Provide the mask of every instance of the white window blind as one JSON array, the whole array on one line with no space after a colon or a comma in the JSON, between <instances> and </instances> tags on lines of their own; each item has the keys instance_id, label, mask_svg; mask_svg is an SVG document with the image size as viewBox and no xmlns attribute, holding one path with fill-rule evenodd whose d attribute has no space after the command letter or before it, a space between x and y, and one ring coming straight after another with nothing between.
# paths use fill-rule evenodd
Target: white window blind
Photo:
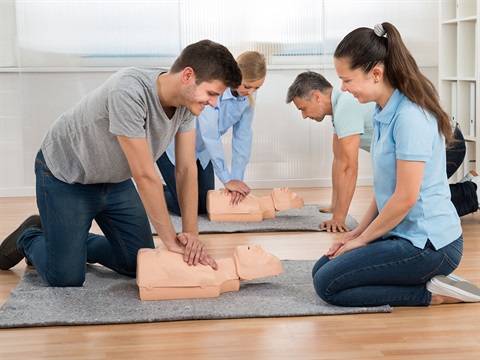
<instances>
[{"instance_id":1,"label":"white window blind","mask_svg":"<svg viewBox=\"0 0 480 360\"><path fill-rule=\"evenodd\" d=\"M45 67L54 66L119 66L138 65L169 66L184 47L193 42L207 38L224 44L236 55L246 50L257 50L265 54L270 64L304 67L332 64L332 54L339 41L350 31L359 26L373 27L377 22L390 21L400 30L405 41L420 63L435 64L438 50L438 14L430 9L439 0L278 0L274 2L267 0L16 0L12 22L2 14L2 21L11 24L16 29L17 49L13 55L18 58L19 66ZM15 40L2 37L2 44L9 44ZM4 46L1 50L4 54L13 48ZM8 7L2 5L2 12Z\"/></svg>"},{"instance_id":2,"label":"white window blind","mask_svg":"<svg viewBox=\"0 0 480 360\"><path fill-rule=\"evenodd\" d=\"M323 33L323 1L300 0L294 1L278 0L274 2L267 0L221 1L201 0L197 1L181 1L182 46L204 38L208 38L224 44L236 55L247 50L256 50L266 55L271 64L282 63L291 64L298 63L300 57L308 56L315 57L324 54ZM314 64L319 60L311 58L309 63Z\"/></svg>"},{"instance_id":3,"label":"white window blind","mask_svg":"<svg viewBox=\"0 0 480 360\"><path fill-rule=\"evenodd\" d=\"M173 1L78 0L45 1L17 0L16 5L18 43L20 54L20 66L40 66L127 65L131 63L151 62L151 57L158 64L166 65L180 53L179 1Z\"/></svg>"},{"instance_id":4,"label":"white window blind","mask_svg":"<svg viewBox=\"0 0 480 360\"><path fill-rule=\"evenodd\" d=\"M294 1L279 0L274 3L268 0L163 0L137 1L115 0L49 0L16 0L17 33L21 66L81 66L142 64L169 65L186 45L207 38L224 44L236 55L246 50L257 50L265 54L271 62L293 63L293 57L306 56L315 57L324 53L322 15L323 1L300 0Z\"/></svg>"}]
</instances>

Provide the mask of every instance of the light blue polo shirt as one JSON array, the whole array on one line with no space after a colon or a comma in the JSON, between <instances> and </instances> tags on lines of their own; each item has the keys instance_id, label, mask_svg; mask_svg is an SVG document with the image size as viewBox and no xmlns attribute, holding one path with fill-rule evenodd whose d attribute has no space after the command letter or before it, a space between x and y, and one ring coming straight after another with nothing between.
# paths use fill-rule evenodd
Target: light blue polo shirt
<instances>
[{"instance_id":1,"label":"light blue polo shirt","mask_svg":"<svg viewBox=\"0 0 480 360\"><path fill-rule=\"evenodd\" d=\"M399 90L395 90L384 109L377 106L373 115L374 129L371 150L374 189L378 210L382 211L386 203L395 191L396 181L396 160L425 162L425 167L420 192L416 203L401 222L383 237L396 236L410 240L417 248L424 248L428 239L437 250L458 239L462 232L459 217L452 202L445 170L446 166L445 140L438 130L437 122L433 115L412 102Z\"/></svg>"},{"instance_id":2,"label":"light blue polo shirt","mask_svg":"<svg viewBox=\"0 0 480 360\"><path fill-rule=\"evenodd\" d=\"M353 95L347 92L343 92L337 88L333 88L331 96L332 110L333 114L332 117L333 133L338 135L338 140L348 136L360 134L360 148L369 151L370 149L371 139L373 130L372 115L375 108L375 103L371 102L366 104L359 103L357 99L353 97Z\"/></svg>"},{"instance_id":3,"label":"light blue polo shirt","mask_svg":"<svg viewBox=\"0 0 480 360\"><path fill-rule=\"evenodd\" d=\"M234 96L228 87L225 92L219 96L215 109L208 104L196 120L196 157L200 162L204 170L211 160L215 173L221 182L224 184L232 180L244 180L244 174L251 154L253 134L252 129L252 125L254 114L254 107L251 106L248 96ZM231 171L228 170L228 165L223 143L221 137L232 127L232 148ZM172 141L166 152L170 161L175 164L174 142ZM255 100L258 92L254 92Z\"/></svg>"}]
</instances>

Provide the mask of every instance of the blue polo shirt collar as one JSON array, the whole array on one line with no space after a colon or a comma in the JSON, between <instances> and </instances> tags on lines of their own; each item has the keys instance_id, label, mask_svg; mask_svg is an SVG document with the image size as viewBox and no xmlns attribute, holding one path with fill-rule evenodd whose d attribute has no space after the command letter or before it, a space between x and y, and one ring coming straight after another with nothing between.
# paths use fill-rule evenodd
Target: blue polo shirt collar
<instances>
[{"instance_id":1,"label":"blue polo shirt collar","mask_svg":"<svg viewBox=\"0 0 480 360\"><path fill-rule=\"evenodd\" d=\"M373 119L381 123L390 124L393 119L398 108L400 103L405 99L405 95L397 89L396 89L388 101L386 105L383 109L377 104L376 108L373 115Z\"/></svg>"}]
</instances>

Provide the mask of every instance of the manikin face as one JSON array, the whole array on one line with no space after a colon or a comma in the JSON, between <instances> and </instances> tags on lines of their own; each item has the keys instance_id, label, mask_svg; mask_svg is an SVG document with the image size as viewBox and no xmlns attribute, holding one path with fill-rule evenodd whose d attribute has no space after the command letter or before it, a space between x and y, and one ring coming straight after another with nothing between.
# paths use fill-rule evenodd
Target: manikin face
<instances>
[{"instance_id":1,"label":"manikin face","mask_svg":"<svg viewBox=\"0 0 480 360\"><path fill-rule=\"evenodd\" d=\"M193 76L193 81L186 86L184 91L182 95L183 105L186 107L196 116L200 115L204 108L208 105L215 107L218 99L219 95L223 93L227 88L224 83L218 80L214 80L210 82L203 82L199 84L200 85L195 84L195 80Z\"/></svg>"},{"instance_id":2,"label":"manikin face","mask_svg":"<svg viewBox=\"0 0 480 360\"><path fill-rule=\"evenodd\" d=\"M287 188L274 188L271 195L275 209L279 211L296 208L303 208L304 204L303 198L298 195Z\"/></svg>"},{"instance_id":3,"label":"manikin face","mask_svg":"<svg viewBox=\"0 0 480 360\"><path fill-rule=\"evenodd\" d=\"M284 201L291 200L293 201L299 198L299 195L293 192L288 188L274 188L272 191L277 199Z\"/></svg>"},{"instance_id":4,"label":"manikin face","mask_svg":"<svg viewBox=\"0 0 480 360\"><path fill-rule=\"evenodd\" d=\"M238 246L234 255L237 267L237 271L240 278L249 280L267 276L277 275L281 273L283 270L281 262L277 257L264 251L259 245L248 246L247 244L243 246Z\"/></svg>"},{"instance_id":5,"label":"manikin face","mask_svg":"<svg viewBox=\"0 0 480 360\"><path fill-rule=\"evenodd\" d=\"M260 79L252 82L244 81L236 91L237 91L240 96L246 96L251 95L260 88L263 84L265 80L265 77L264 77Z\"/></svg>"},{"instance_id":6,"label":"manikin face","mask_svg":"<svg viewBox=\"0 0 480 360\"><path fill-rule=\"evenodd\" d=\"M261 262L268 262L268 259L270 259L272 255L264 251L264 249L258 245L241 245L237 247L236 251L237 255L245 256L246 258L246 262L250 261ZM264 260L259 260L262 259Z\"/></svg>"},{"instance_id":7,"label":"manikin face","mask_svg":"<svg viewBox=\"0 0 480 360\"><path fill-rule=\"evenodd\" d=\"M315 121L320 122L324 119L327 114L326 107L321 97L322 96L318 91L314 91L311 95L310 99L306 99L298 97L293 98L293 102L299 111L300 109L303 119L308 118Z\"/></svg>"},{"instance_id":8,"label":"manikin face","mask_svg":"<svg viewBox=\"0 0 480 360\"><path fill-rule=\"evenodd\" d=\"M350 92L360 103L367 103L375 100L372 91L372 87L374 84L373 70L366 74L363 70L360 69L350 70L350 62L346 59L340 59L334 58L334 65L337 73L342 82L341 90Z\"/></svg>"}]
</instances>

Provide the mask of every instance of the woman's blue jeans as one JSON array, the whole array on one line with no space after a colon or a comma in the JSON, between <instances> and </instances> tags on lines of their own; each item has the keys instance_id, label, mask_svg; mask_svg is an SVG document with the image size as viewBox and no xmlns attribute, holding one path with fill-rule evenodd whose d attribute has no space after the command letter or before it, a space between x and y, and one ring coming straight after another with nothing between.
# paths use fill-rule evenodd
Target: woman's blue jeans
<instances>
[{"instance_id":1,"label":"woman's blue jeans","mask_svg":"<svg viewBox=\"0 0 480 360\"><path fill-rule=\"evenodd\" d=\"M174 214L181 216L176 187L175 170L175 165L171 162L166 153L164 153L156 162L165 183L164 192L165 200L169 211ZM206 206L207 192L214 189L215 183L213 166L211 161L204 170L197 159L198 181L198 214L206 214L207 212Z\"/></svg>"},{"instance_id":2,"label":"woman's blue jeans","mask_svg":"<svg viewBox=\"0 0 480 360\"><path fill-rule=\"evenodd\" d=\"M426 288L426 282L436 275L448 275L455 270L461 259L463 248L463 239L461 235L456 241L436 251L429 241L424 249L415 248L410 241L400 238L379 239L363 247L355 249L330 260L325 256L321 257L314 266L312 271L314 288L321 299L333 305L358 307L387 305L396 306L429 306L431 299L431 294Z\"/></svg>"},{"instance_id":3,"label":"woman's blue jeans","mask_svg":"<svg viewBox=\"0 0 480 360\"><path fill-rule=\"evenodd\" d=\"M37 205L40 213L43 230L32 228L26 230L19 239L18 243L21 250L47 284L60 287L71 286L82 286L85 276L87 263L99 263L119 273L134 277L136 273L137 253L140 248L155 248L149 222L144 208L133 182L129 180L114 184L109 183L86 185L65 183L54 177L48 168L41 152L38 152L35 164ZM88 233L94 219L105 236Z\"/></svg>"}]
</instances>

